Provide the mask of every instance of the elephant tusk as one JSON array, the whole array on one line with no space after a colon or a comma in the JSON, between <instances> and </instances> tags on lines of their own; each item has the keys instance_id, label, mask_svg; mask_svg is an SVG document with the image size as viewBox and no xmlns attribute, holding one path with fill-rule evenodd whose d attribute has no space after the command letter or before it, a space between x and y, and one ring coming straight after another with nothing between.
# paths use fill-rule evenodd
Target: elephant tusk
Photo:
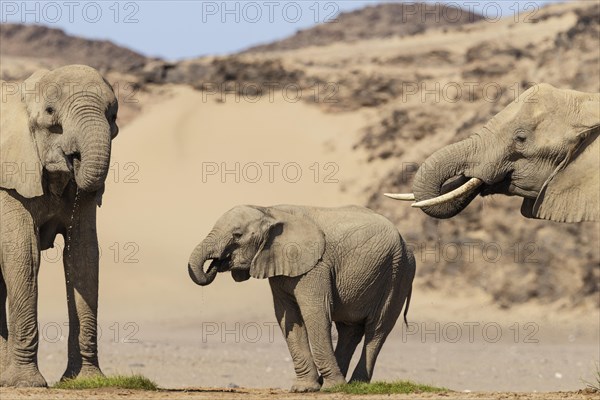
<instances>
[{"instance_id":1,"label":"elephant tusk","mask_svg":"<svg viewBox=\"0 0 600 400\"><path fill-rule=\"evenodd\" d=\"M461 186L456 189L445 194L434 198L421 201L412 204L411 206L414 207L419 208L437 205L445 203L456 198L461 197L471 192L481 185L483 181L477 178L472 178Z\"/></svg>"},{"instance_id":2,"label":"elephant tusk","mask_svg":"<svg viewBox=\"0 0 600 400\"><path fill-rule=\"evenodd\" d=\"M402 194L384 193L384 196L397 200L408 201L413 201L416 199L415 198L414 194L410 193Z\"/></svg>"}]
</instances>

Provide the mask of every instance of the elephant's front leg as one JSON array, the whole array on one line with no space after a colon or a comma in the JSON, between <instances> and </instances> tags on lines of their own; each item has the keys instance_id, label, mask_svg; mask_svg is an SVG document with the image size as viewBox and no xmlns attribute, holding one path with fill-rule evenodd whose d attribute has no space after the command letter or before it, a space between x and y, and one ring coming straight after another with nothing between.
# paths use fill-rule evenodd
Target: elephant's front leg
<instances>
[{"instance_id":1,"label":"elephant's front leg","mask_svg":"<svg viewBox=\"0 0 600 400\"><path fill-rule=\"evenodd\" d=\"M97 317L98 295L99 254L96 227L96 204L90 200L86 201L82 199L82 203L74 215L73 220L65 238L64 260L67 294L69 322L68 355L68 364L62 379L84 376L102 375L99 365L97 350Z\"/></svg>"},{"instance_id":2,"label":"elephant's front leg","mask_svg":"<svg viewBox=\"0 0 600 400\"><path fill-rule=\"evenodd\" d=\"M323 379L322 389L326 389L338 385L346 383L345 379L337 363L333 348L331 330L332 326L331 313L331 288L330 277L326 271L313 270L301 279L295 289L295 293L306 328L315 363Z\"/></svg>"},{"instance_id":3,"label":"elephant's front leg","mask_svg":"<svg viewBox=\"0 0 600 400\"><path fill-rule=\"evenodd\" d=\"M281 287L277 282L281 282L284 278L271 278L271 285L273 296L276 317L288 346L289 351L293 361L296 375L296 380L291 388L291 392L311 392L320 390L321 386L319 379L319 375L313 360L307 335L306 329L299 310L294 298Z\"/></svg>"},{"instance_id":4,"label":"elephant's front leg","mask_svg":"<svg viewBox=\"0 0 600 400\"><path fill-rule=\"evenodd\" d=\"M2 224L0 231L2 250L2 275L3 281L0 296L4 297L0 303L3 315L0 322L0 333L3 337L0 350L2 358L2 372L0 376L0 386L25 386L42 387L47 385L45 380L39 371L37 363L37 354L39 342L37 310L38 285L37 280L40 255L36 231L30 214L18 205L2 201ZM5 300L8 295L8 315L9 327L6 323Z\"/></svg>"}]
</instances>

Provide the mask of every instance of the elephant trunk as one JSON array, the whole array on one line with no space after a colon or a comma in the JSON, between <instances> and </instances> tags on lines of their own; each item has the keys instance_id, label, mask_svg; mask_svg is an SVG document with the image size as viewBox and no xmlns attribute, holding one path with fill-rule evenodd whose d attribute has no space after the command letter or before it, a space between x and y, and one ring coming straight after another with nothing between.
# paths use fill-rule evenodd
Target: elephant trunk
<instances>
[{"instance_id":1,"label":"elephant trunk","mask_svg":"<svg viewBox=\"0 0 600 400\"><path fill-rule=\"evenodd\" d=\"M73 117L69 118L69 121L77 121L73 123L69 122L65 123L65 128L69 131L76 132L75 136L75 149L79 154L79 160L75 157L73 160L75 176L75 180L79 188L85 191L91 192L101 188L108 174L110 164L111 146L111 131L110 126L102 110L98 107L92 106L88 104L79 104L73 108Z\"/></svg>"},{"instance_id":2,"label":"elephant trunk","mask_svg":"<svg viewBox=\"0 0 600 400\"><path fill-rule=\"evenodd\" d=\"M414 198L417 202L438 197L463 185L469 181L469 177L464 174L473 167L472 158L478 146L478 139L473 136L460 142L444 147L433 154L423 163L417 172L413 185ZM442 219L453 217L460 212L479 194L480 190L470 190L453 199L440 204L422 207L423 211L430 216ZM448 182L452 178L456 180Z\"/></svg>"},{"instance_id":3,"label":"elephant trunk","mask_svg":"<svg viewBox=\"0 0 600 400\"><path fill-rule=\"evenodd\" d=\"M212 283L215 278L218 271L215 263L211 263L211 264L206 272L204 270L204 265L207 260L220 258L219 257L222 252L222 249L218 249L214 241L210 240L211 234L209 237L201 242L194 250L191 255L188 264L188 271L191 278L196 284L203 286Z\"/></svg>"}]
</instances>

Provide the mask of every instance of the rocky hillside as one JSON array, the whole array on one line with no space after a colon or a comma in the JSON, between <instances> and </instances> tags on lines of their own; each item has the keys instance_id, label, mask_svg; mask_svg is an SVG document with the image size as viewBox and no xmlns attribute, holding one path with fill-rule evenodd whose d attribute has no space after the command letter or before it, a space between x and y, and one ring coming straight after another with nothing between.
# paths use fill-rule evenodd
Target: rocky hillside
<instances>
[{"instance_id":1,"label":"rocky hillside","mask_svg":"<svg viewBox=\"0 0 600 400\"><path fill-rule=\"evenodd\" d=\"M273 43L252 47L249 52L290 50L313 46L323 46L343 42L352 42L377 38L382 39L397 36L408 36L422 33L431 29L443 29L447 27L467 24L481 20L482 16L455 7L447 6L439 2L434 4L409 3L389 3L366 7L358 10L339 14L333 20L309 29L299 31L291 37Z\"/></svg>"},{"instance_id":2,"label":"rocky hillside","mask_svg":"<svg viewBox=\"0 0 600 400\"><path fill-rule=\"evenodd\" d=\"M109 41L89 40L68 35L63 30L34 25L10 24L1 24L0 29L0 56L23 57L40 59L57 60L65 64L86 64L94 67L103 72L112 71L128 72L140 69L148 60L140 54L117 45Z\"/></svg>"},{"instance_id":3,"label":"rocky hillside","mask_svg":"<svg viewBox=\"0 0 600 400\"><path fill-rule=\"evenodd\" d=\"M61 30L36 25L2 24L0 28L0 55L15 58L35 58L38 64L42 61L48 66L77 63L87 63L103 72L111 71L134 73L141 84L148 83L184 83L200 87L206 83L267 81L274 78L279 82L302 83L307 86L315 83L318 77L307 77L306 81L301 70L287 70L279 60L263 62L253 60L249 62L242 56L235 55L228 57L207 57L174 63L149 58L108 41L89 40L69 35ZM240 54L299 49L312 46L325 46L340 43L352 43L363 40L411 36L434 30L442 30L458 27L482 20L483 16L440 3L428 4L387 3L367 7L350 12L341 13L332 21L303 30L288 38L268 44L253 47ZM22 79L32 72L22 64L23 68L9 72L5 67L2 71L2 79ZM361 101L367 105L375 101L369 93L365 93L367 97ZM357 85L383 85L387 82L372 82L364 81Z\"/></svg>"},{"instance_id":4,"label":"rocky hillside","mask_svg":"<svg viewBox=\"0 0 600 400\"><path fill-rule=\"evenodd\" d=\"M399 161L372 188L374 193L368 205L393 216L400 226L416 227L408 233L409 239L424 247L417 252L422 259L420 273L432 287L451 287L455 277L459 276L470 284L484 288L501 304L506 306L535 299L545 302L560 301L570 305L588 301L597 306L600 287L600 235L598 223L564 224L524 219L518 212L522 200L496 196L490 199L479 199L458 217L445 221L417 217L404 205L390 202L377 194L386 191L411 191L413 162L419 163L431 152L444 145L461 139L478 130L490 118L534 82L547 82L559 87L592 92L600 92L600 5L597 1L563 5L543 9L532 22L531 33L520 39L518 34L487 37L483 31L479 36L475 27L473 33L480 38L465 46L463 53L440 49L437 53L445 57L444 70L437 73L423 71L418 93L423 95L423 88L431 89L437 81L449 89L448 93L441 92L437 102L426 97L418 102L394 99L380 109L379 118L367 129L356 147L366 149L373 161L389 158ZM472 98L463 97L457 102L451 88L458 82L464 91L472 82L476 83ZM429 252L437 243L442 262L433 262ZM410 68L411 59L394 63L398 69ZM506 27L494 26L496 30L516 30L521 28L509 23ZM536 29L543 31L542 35L533 34ZM469 246L475 249L472 257Z\"/></svg>"}]
</instances>

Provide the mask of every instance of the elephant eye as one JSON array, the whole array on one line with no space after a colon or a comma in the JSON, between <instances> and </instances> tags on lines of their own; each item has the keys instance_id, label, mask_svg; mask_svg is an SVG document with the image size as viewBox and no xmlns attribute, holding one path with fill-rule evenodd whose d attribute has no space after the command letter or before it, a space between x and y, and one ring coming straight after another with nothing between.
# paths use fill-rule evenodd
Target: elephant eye
<instances>
[{"instance_id":1,"label":"elephant eye","mask_svg":"<svg viewBox=\"0 0 600 400\"><path fill-rule=\"evenodd\" d=\"M242 236L242 233L240 232L233 232L232 237L237 240L238 238L239 240Z\"/></svg>"},{"instance_id":2,"label":"elephant eye","mask_svg":"<svg viewBox=\"0 0 600 400\"><path fill-rule=\"evenodd\" d=\"M526 131L522 129L520 129L515 132L515 136L514 137L516 142L520 143L524 143L527 139L527 135L528 136Z\"/></svg>"},{"instance_id":3,"label":"elephant eye","mask_svg":"<svg viewBox=\"0 0 600 400\"><path fill-rule=\"evenodd\" d=\"M58 134L62 134L63 132L62 126L59 124L52 124L48 129L51 133Z\"/></svg>"}]
</instances>

